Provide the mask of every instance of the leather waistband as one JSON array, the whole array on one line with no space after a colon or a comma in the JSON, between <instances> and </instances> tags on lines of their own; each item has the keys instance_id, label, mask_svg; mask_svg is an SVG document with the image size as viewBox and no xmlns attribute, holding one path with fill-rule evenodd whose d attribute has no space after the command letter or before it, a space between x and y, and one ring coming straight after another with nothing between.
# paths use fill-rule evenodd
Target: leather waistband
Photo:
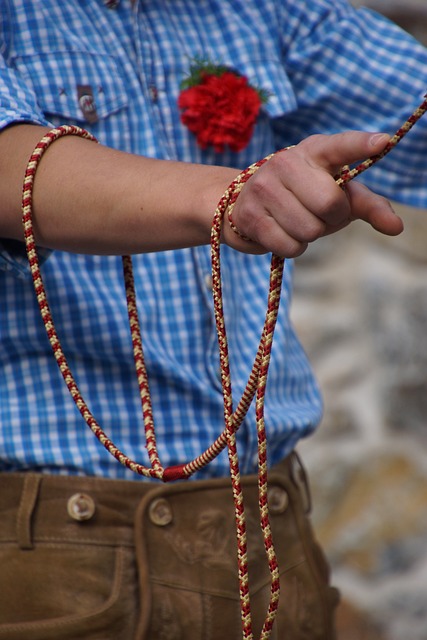
<instances>
[{"instance_id":1,"label":"leather waistband","mask_svg":"<svg viewBox=\"0 0 427 640\"><path fill-rule=\"evenodd\" d=\"M153 481L136 481L114 480L95 477L57 476L26 472L26 473L0 473L0 543L17 543L22 549L31 549L36 541L47 542L63 541L102 545L134 546L134 527L137 514L144 512L151 521L160 526L167 525L173 516L173 501L179 502L197 492L223 492L225 500L232 500L231 482L229 478L187 481L163 484ZM305 510L310 511L309 491L305 473L298 456L294 452L269 472L269 494L270 510L286 510L289 495L293 494L304 501ZM256 475L242 477L243 491L254 499L254 493L258 491Z\"/></svg>"}]
</instances>

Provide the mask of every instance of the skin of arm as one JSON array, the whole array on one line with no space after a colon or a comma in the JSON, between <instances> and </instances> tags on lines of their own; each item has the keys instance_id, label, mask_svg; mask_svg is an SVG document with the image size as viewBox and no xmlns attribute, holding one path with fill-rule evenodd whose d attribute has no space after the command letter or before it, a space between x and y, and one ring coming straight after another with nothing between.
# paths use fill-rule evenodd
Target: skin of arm
<instances>
[{"instance_id":1,"label":"skin of arm","mask_svg":"<svg viewBox=\"0 0 427 640\"><path fill-rule=\"evenodd\" d=\"M220 198L239 171L232 168L151 159L114 150L74 136L66 136L51 145L40 162L34 186L34 225L36 240L40 246L80 253L121 255L180 248L209 243L213 214ZM272 252L287 258L299 256L317 238L338 231L356 219L365 220L381 233L395 236L404 229L401 220L394 214L388 201L353 181L343 190L337 186L333 178L341 167L380 152L389 140L387 135L353 131L340 134L311 136L293 148L277 154L260 168L245 185L235 205L233 219L240 232L252 241L242 240L225 222L222 241L239 250L250 253ZM21 203L23 178L28 160L36 145L48 129L32 124L16 124L0 132L0 237L22 240Z\"/></svg>"}]
</instances>

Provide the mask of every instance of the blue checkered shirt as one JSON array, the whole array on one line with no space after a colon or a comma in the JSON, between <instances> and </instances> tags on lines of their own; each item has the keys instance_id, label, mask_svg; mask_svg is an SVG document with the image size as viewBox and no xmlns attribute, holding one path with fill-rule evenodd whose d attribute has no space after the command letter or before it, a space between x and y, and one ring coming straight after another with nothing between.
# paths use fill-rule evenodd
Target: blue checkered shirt
<instances>
[{"instance_id":1,"label":"blue checkered shirt","mask_svg":"<svg viewBox=\"0 0 427 640\"><path fill-rule=\"evenodd\" d=\"M366 10L355 11L342 0L145 0L138 2L0 0L0 127L22 121L54 126L72 122L93 132L100 142L123 151L155 157L244 167L276 149L292 144L313 133L360 129L393 132L420 101L427 87L427 52L386 20ZM160 456L165 466L193 459L207 447L223 429L223 407L211 289L209 246L135 256L135 277ZM40 316L21 243L3 241L0 258L0 471L31 469L43 472L136 478L108 454L86 426L67 391L52 354ZM55 251L44 259L43 273L51 309L70 367L94 416L113 441L131 457L145 464L147 460L139 397L128 328L120 258L77 255ZM239 153L200 149L191 133L180 122L177 101L180 85L196 56L232 67L270 94L248 147ZM322 413L321 397L305 355L289 321L292 263L288 260L266 399L266 420L271 464L280 459L317 426ZM223 248L222 255L224 298L235 399L241 397L258 344L265 313L270 257L245 255ZM397 149L363 177L367 184L386 195L416 205L427 206L427 123L421 122ZM242 473L256 469L257 442L253 407L238 434ZM228 474L228 458L224 451L199 477ZM81 101L81 89L91 98Z\"/></svg>"}]
</instances>

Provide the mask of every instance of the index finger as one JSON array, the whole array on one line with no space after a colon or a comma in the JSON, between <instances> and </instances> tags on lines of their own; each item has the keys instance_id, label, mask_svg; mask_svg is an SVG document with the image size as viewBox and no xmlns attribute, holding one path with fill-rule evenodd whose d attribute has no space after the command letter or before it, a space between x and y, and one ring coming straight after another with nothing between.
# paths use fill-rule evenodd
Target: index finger
<instances>
[{"instance_id":1,"label":"index finger","mask_svg":"<svg viewBox=\"0 0 427 640\"><path fill-rule=\"evenodd\" d=\"M363 160L373 155L381 153L391 138L387 133L373 133L357 131L349 131L328 136L320 135L312 136L301 142L298 146L302 148L309 146L309 154L312 163L325 169L333 173L337 172L342 166Z\"/></svg>"}]
</instances>

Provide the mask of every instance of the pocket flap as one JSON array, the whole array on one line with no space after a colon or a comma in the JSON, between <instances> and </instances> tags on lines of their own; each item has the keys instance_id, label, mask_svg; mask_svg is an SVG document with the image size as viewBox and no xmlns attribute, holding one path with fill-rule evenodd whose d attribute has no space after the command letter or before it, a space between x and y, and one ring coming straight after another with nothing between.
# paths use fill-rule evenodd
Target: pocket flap
<instances>
[{"instance_id":1,"label":"pocket flap","mask_svg":"<svg viewBox=\"0 0 427 640\"><path fill-rule=\"evenodd\" d=\"M59 52L40 53L15 58L15 64L18 70L32 86L38 103L45 114L59 116L66 120L87 121L92 122L106 117L127 106L128 102L118 63L113 56L103 55L90 52L58 51Z\"/></svg>"}]
</instances>

